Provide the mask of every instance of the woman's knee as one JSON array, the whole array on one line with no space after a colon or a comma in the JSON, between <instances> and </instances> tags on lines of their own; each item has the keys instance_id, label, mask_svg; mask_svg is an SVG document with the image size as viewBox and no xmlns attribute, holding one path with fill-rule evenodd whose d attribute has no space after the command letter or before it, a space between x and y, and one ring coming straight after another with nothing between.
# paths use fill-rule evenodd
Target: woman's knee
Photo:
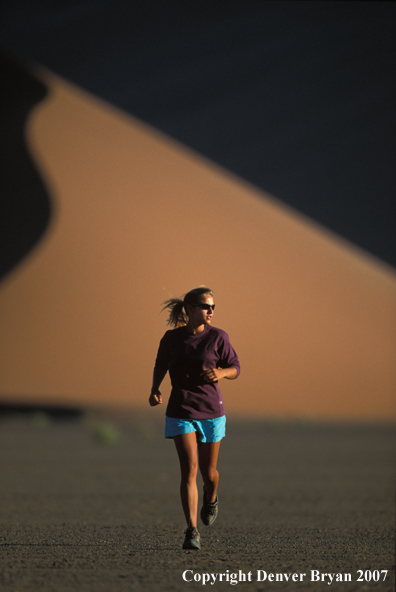
<instances>
[{"instance_id":1,"label":"woman's knee","mask_svg":"<svg viewBox=\"0 0 396 592\"><path fill-rule=\"evenodd\" d=\"M182 481L189 482L196 479L198 470L198 462L196 436L195 433L188 433L175 437L174 440L178 454L180 467L181 471Z\"/></svg>"},{"instance_id":2,"label":"woman's knee","mask_svg":"<svg viewBox=\"0 0 396 592\"><path fill-rule=\"evenodd\" d=\"M198 470L198 462L196 458L192 457L188 458L180 459L180 465L182 481L189 482L196 481Z\"/></svg>"},{"instance_id":3,"label":"woman's knee","mask_svg":"<svg viewBox=\"0 0 396 592\"><path fill-rule=\"evenodd\" d=\"M181 467L181 477L183 482L188 483L195 482L197 478L198 468L197 466L190 466L188 467Z\"/></svg>"},{"instance_id":4,"label":"woman's knee","mask_svg":"<svg viewBox=\"0 0 396 592\"><path fill-rule=\"evenodd\" d=\"M217 481L219 477L219 475L218 470L214 467L201 467L201 474L204 481L208 481L213 483Z\"/></svg>"}]
</instances>

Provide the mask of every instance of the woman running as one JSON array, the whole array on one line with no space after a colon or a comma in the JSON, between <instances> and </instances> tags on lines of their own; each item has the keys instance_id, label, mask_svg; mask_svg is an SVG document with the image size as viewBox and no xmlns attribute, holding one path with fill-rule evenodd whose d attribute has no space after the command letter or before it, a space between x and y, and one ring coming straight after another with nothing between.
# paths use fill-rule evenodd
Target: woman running
<instances>
[{"instance_id":1,"label":"woman running","mask_svg":"<svg viewBox=\"0 0 396 592\"><path fill-rule=\"evenodd\" d=\"M211 326L215 306L213 292L204 285L190 291L181 298L172 298L166 301L164 308L170 311L168 323L173 329L166 332L160 342L154 369L153 381L149 402L152 407L162 403L162 396L159 388L168 370L172 387L166 411L165 437L174 439L181 470L181 481L180 492L182 505L187 524L183 549L201 549L200 536L197 527L198 498L197 473L199 468L204 483L203 502L200 514L202 522L206 525L212 525L218 515L218 501L217 490L219 479L217 464L220 442L225 435L225 412L221 393L218 386L219 379L236 379L241 371L239 361L227 334L220 329Z\"/></svg>"}]
</instances>

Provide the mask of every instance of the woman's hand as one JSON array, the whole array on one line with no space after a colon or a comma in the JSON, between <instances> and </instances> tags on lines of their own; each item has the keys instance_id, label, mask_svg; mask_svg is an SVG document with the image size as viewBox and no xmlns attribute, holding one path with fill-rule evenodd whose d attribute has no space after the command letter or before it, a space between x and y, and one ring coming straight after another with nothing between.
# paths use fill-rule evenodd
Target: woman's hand
<instances>
[{"instance_id":1,"label":"woman's hand","mask_svg":"<svg viewBox=\"0 0 396 592\"><path fill-rule=\"evenodd\" d=\"M232 379L236 378L237 374L237 369L233 366L227 368L219 368L205 369L201 374L201 376L205 382L210 383L218 381L223 378Z\"/></svg>"},{"instance_id":2,"label":"woman's hand","mask_svg":"<svg viewBox=\"0 0 396 592\"><path fill-rule=\"evenodd\" d=\"M154 391L152 391L149 398L149 402L150 406L155 406L159 404L162 404L162 396L160 391L158 390Z\"/></svg>"},{"instance_id":3,"label":"woman's hand","mask_svg":"<svg viewBox=\"0 0 396 592\"><path fill-rule=\"evenodd\" d=\"M205 369L201 374L201 376L205 382L210 383L217 381L223 378L221 369L213 368L211 369Z\"/></svg>"}]
</instances>

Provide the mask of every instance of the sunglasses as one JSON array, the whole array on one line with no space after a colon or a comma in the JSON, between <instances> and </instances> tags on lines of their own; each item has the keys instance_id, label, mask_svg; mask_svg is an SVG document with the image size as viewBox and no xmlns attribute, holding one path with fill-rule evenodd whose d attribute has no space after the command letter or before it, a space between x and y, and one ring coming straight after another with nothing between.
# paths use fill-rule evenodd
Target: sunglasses
<instances>
[{"instance_id":1,"label":"sunglasses","mask_svg":"<svg viewBox=\"0 0 396 592\"><path fill-rule=\"evenodd\" d=\"M215 308L215 304L201 303L199 304L191 304L191 306L193 306L201 308L203 310L207 310L211 309L214 310Z\"/></svg>"}]
</instances>

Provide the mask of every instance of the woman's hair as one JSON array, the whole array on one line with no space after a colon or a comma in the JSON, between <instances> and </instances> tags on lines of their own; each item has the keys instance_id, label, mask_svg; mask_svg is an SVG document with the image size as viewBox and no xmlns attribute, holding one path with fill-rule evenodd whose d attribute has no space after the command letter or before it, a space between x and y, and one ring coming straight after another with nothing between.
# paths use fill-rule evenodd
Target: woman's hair
<instances>
[{"instance_id":1,"label":"woman's hair","mask_svg":"<svg viewBox=\"0 0 396 592\"><path fill-rule=\"evenodd\" d=\"M175 328L187 325L188 321L188 317L185 306L187 304L198 304L200 301L200 296L207 294L213 297L214 295L212 290L205 286L200 286L193 289L180 298L170 298L163 302L164 307L161 312L167 308L169 311L169 316L167 322L168 325Z\"/></svg>"}]
</instances>

